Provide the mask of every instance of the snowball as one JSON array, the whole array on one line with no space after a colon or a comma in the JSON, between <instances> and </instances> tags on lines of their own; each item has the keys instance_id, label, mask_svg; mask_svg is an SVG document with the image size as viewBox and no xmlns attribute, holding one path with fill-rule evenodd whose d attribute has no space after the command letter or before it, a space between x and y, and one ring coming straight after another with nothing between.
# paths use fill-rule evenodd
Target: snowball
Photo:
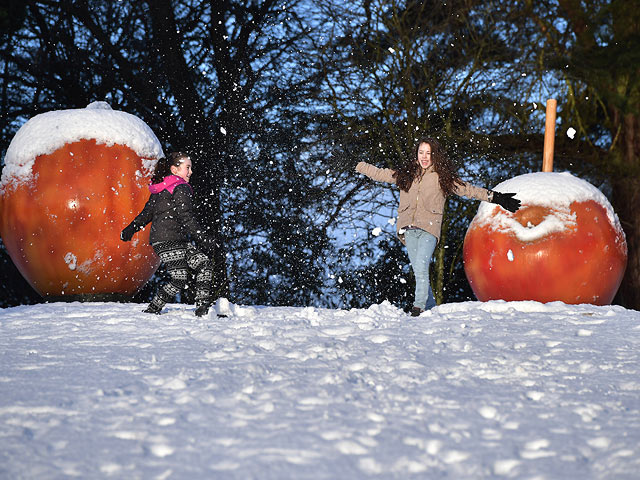
<instances>
[{"instance_id":1,"label":"snowball","mask_svg":"<svg viewBox=\"0 0 640 480\"><path fill-rule=\"evenodd\" d=\"M129 113L114 110L105 102L93 102L83 109L71 109L48 112L34 116L21 127L12 140L7 150L0 185L0 190L13 181L22 183L29 180L33 176L32 168L37 156L49 154L68 143L72 143L82 139L95 139L97 143L109 146L119 144L129 146L143 161L143 168L149 171L153 170L157 159L164 155L159 141L149 126L139 118Z\"/></svg>"},{"instance_id":2,"label":"snowball","mask_svg":"<svg viewBox=\"0 0 640 480\"><path fill-rule=\"evenodd\" d=\"M581 202L592 200L599 204L606 210L609 221L616 230L622 232L618 218L605 195L593 185L566 172L538 172L518 176L503 182L496 186L493 190L505 193L516 192L516 198L521 201L523 206L540 206L553 209L539 225L522 226L513 216L502 209L496 210L494 204L482 202L472 222L481 226L489 224L494 230L505 230L513 232L522 242L529 242L542 238L552 233L561 231L576 225L575 214L571 213L570 205L574 202Z\"/></svg>"},{"instance_id":3,"label":"snowball","mask_svg":"<svg viewBox=\"0 0 640 480\"><path fill-rule=\"evenodd\" d=\"M567 135L570 139L574 139L576 133L577 133L575 129L573 127L569 127L571 128L568 128L566 133Z\"/></svg>"},{"instance_id":4,"label":"snowball","mask_svg":"<svg viewBox=\"0 0 640 480\"><path fill-rule=\"evenodd\" d=\"M217 314L224 315L231 315L232 313L230 304L228 300L229 299L223 298L225 297L220 297L216 302L215 306L215 310Z\"/></svg>"},{"instance_id":5,"label":"snowball","mask_svg":"<svg viewBox=\"0 0 640 480\"><path fill-rule=\"evenodd\" d=\"M382 233L382 229L379 227L377 227L372 230L372 235L377 237L378 236Z\"/></svg>"}]
</instances>

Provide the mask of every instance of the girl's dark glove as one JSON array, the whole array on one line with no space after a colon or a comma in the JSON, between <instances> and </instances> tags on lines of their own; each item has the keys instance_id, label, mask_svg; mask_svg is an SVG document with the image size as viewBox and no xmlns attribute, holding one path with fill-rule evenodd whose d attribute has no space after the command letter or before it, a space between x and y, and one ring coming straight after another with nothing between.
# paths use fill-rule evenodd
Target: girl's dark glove
<instances>
[{"instance_id":1,"label":"girl's dark glove","mask_svg":"<svg viewBox=\"0 0 640 480\"><path fill-rule=\"evenodd\" d=\"M510 212L515 213L519 209L521 205L521 201L515 198L514 199L515 193L503 193L494 191L490 191L490 202L494 203L499 205Z\"/></svg>"},{"instance_id":2,"label":"girl's dark glove","mask_svg":"<svg viewBox=\"0 0 640 480\"><path fill-rule=\"evenodd\" d=\"M135 225L131 224L126 227L122 231L120 236L121 240L127 242L131 240L136 231Z\"/></svg>"}]
</instances>

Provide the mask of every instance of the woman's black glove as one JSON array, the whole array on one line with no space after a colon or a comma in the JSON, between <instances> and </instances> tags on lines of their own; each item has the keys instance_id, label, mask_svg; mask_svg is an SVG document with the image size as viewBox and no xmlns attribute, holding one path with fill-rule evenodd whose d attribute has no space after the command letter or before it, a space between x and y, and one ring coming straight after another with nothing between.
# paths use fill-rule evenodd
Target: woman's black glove
<instances>
[{"instance_id":1,"label":"woman's black glove","mask_svg":"<svg viewBox=\"0 0 640 480\"><path fill-rule=\"evenodd\" d=\"M136 232L137 231L133 223L123 229L120 236L121 240L127 242L131 240L133 236Z\"/></svg>"},{"instance_id":2,"label":"woman's black glove","mask_svg":"<svg viewBox=\"0 0 640 480\"><path fill-rule=\"evenodd\" d=\"M490 202L494 203L499 205L510 212L515 213L519 209L521 205L521 201L515 198L514 199L515 193L503 193L494 191L490 191Z\"/></svg>"}]
</instances>

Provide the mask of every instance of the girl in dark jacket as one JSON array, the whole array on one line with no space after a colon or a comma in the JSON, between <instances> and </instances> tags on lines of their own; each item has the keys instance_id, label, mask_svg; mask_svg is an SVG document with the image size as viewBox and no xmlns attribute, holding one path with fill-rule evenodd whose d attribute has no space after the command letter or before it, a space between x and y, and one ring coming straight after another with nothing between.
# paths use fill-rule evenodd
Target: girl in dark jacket
<instances>
[{"instance_id":1,"label":"girl in dark jacket","mask_svg":"<svg viewBox=\"0 0 640 480\"><path fill-rule=\"evenodd\" d=\"M172 301L178 293L184 289L188 280L189 268L196 273L196 316L203 316L207 314L211 303L212 263L204 252L211 252L214 246L212 239L205 235L194 217L192 203L192 187L188 182L192 173L192 162L188 155L180 152L174 152L159 160L150 187L151 195L144 208L122 232L120 237L124 241L130 241L134 234L152 222L149 241L170 275L170 281L160 287L149 305L143 312L159 314L167 302ZM191 241L195 241L197 248Z\"/></svg>"}]
</instances>

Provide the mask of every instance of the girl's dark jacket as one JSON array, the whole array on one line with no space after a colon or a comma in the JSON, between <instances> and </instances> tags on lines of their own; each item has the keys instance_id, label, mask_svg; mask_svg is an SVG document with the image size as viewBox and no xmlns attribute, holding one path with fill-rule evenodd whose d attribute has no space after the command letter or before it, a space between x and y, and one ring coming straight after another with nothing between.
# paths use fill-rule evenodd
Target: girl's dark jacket
<instances>
[{"instance_id":1,"label":"girl's dark jacket","mask_svg":"<svg viewBox=\"0 0 640 480\"><path fill-rule=\"evenodd\" d=\"M214 243L210 237L206 235L194 217L192 202L192 187L183 179L176 175L171 175L164 178L162 182L157 184L152 184L149 188L151 195L143 209L129 225L123 230L122 239L126 240L131 238L137 232L151 222L149 244L168 241L188 242L192 240L205 251L210 252L214 247Z\"/></svg>"}]
</instances>

